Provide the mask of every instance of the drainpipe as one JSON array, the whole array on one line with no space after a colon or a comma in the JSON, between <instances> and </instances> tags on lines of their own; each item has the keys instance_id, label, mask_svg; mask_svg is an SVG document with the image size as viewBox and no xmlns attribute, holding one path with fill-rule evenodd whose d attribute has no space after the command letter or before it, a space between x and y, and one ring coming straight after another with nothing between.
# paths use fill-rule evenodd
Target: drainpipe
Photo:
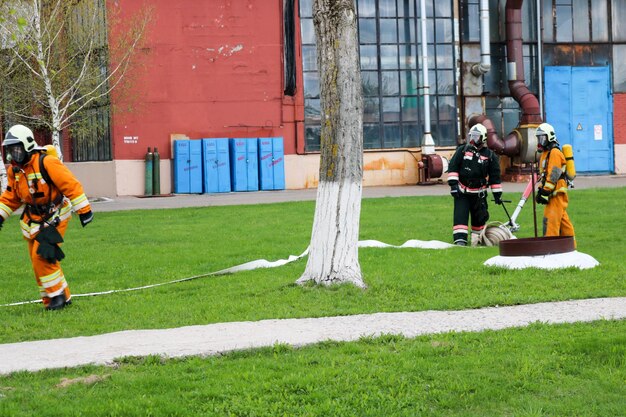
<instances>
[{"instance_id":1,"label":"drainpipe","mask_svg":"<svg viewBox=\"0 0 626 417\"><path fill-rule=\"evenodd\" d=\"M543 122L537 98L532 93L525 84L524 73L523 55L522 34L522 15L521 8L524 0L507 0L506 7L506 22L507 58L508 85L512 96L519 104L522 110L520 125L539 124Z\"/></svg>"},{"instance_id":2,"label":"drainpipe","mask_svg":"<svg viewBox=\"0 0 626 417\"><path fill-rule=\"evenodd\" d=\"M481 62L472 66L471 71L473 75L478 76L485 74L491 69L490 44L489 9L489 0L480 0L480 40Z\"/></svg>"},{"instance_id":3,"label":"drainpipe","mask_svg":"<svg viewBox=\"0 0 626 417\"><path fill-rule=\"evenodd\" d=\"M423 83L422 83L424 103L424 133L422 143L422 154L435 154L435 145L431 133L430 100L428 69L427 31L426 26L426 13L425 0L420 0L420 18L422 46L422 67Z\"/></svg>"}]
</instances>

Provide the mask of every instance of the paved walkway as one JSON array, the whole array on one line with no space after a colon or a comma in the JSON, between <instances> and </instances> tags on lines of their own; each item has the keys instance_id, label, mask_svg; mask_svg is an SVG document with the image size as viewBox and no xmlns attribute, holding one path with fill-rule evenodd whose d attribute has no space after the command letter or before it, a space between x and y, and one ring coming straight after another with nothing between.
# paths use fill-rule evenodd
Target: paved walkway
<instances>
[{"instance_id":1,"label":"paved walkway","mask_svg":"<svg viewBox=\"0 0 626 417\"><path fill-rule=\"evenodd\" d=\"M23 370L30 371L95 364L104 365L112 363L117 357L159 355L166 357L180 357L194 355L212 355L235 350L271 346L277 343L299 346L325 341L353 341L365 336L376 336L384 334L401 334L407 337L448 332L494 330L524 326L538 322L555 324L560 323L586 322L604 319L626 319L626 298L602 298L594 299L546 303L456 311L434 311L367 314L335 317L271 320L252 322L233 322L159 330L131 330L93 336L17 343L0 345L0 375Z\"/></svg>"},{"instance_id":2,"label":"paved walkway","mask_svg":"<svg viewBox=\"0 0 626 417\"><path fill-rule=\"evenodd\" d=\"M260 204L294 201L310 201L316 198L316 189L305 189L301 190L264 191L252 192L237 192L218 194L183 194L155 197L117 197L96 202L93 207L95 212L141 209L156 209L186 207ZM445 195L449 194L449 188L445 182L437 185L423 186L412 185L408 186L391 186L363 187L363 198L399 197L406 196ZM626 187L626 175L608 175L604 176L580 176L575 181L575 189L584 189L598 187ZM528 183L504 183L504 199L509 199L507 194L512 192L519 193L523 192Z\"/></svg>"}]
</instances>

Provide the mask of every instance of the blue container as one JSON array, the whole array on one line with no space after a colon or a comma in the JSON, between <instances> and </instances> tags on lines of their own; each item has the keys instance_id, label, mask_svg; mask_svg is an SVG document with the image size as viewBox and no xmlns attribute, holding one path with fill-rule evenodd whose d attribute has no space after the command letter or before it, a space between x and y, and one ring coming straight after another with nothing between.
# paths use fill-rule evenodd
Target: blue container
<instances>
[{"instance_id":1,"label":"blue container","mask_svg":"<svg viewBox=\"0 0 626 417\"><path fill-rule=\"evenodd\" d=\"M232 191L255 191L259 189L258 182L258 163L257 138L252 139L240 138L229 138L231 170L231 179Z\"/></svg>"},{"instance_id":2,"label":"blue container","mask_svg":"<svg viewBox=\"0 0 626 417\"><path fill-rule=\"evenodd\" d=\"M202 169L201 146L201 141L197 140L174 140L174 193L202 193Z\"/></svg>"},{"instance_id":3,"label":"blue container","mask_svg":"<svg viewBox=\"0 0 626 417\"><path fill-rule=\"evenodd\" d=\"M283 137L271 137L269 138L258 138L259 152L259 181L261 190L281 190L285 189L284 156Z\"/></svg>"},{"instance_id":4,"label":"blue container","mask_svg":"<svg viewBox=\"0 0 626 417\"><path fill-rule=\"evenodd\" d=\"M229 147L229 142L227 138L204 138L202 142L203 170L203 189L205 193L210 193L231 192L230 168Z\"/></svg>"}]
</instances>

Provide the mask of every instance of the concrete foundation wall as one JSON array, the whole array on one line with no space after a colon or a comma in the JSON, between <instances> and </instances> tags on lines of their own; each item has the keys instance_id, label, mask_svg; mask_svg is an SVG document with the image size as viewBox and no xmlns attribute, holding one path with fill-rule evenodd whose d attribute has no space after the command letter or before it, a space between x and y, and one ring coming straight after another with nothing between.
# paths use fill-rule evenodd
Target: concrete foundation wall
<instances>
[{"instance_id":1,"label":"concrete foundation wall","mask_svg":"<svg viewBox=\"0 0 626 417\"><path fill-rule=\"evenodd\" d=\"M143 195L145 188L145 162L141 160L118 160L109 162L68 163L67 165L82 183L89 197L106 197ZM419 181L418 162L421 158L421 153L403 150L392 152L369 152L364 155L364 186L401 185L415 184ZM285 176L287 189L299 189L316 188L319 181L319 166L320 154L298 155L285 155ZM161 194L169 194L173 192L173 165L171 160L165 159L160 162L161 179L160 177ZM437 153L449 160L454 150L446 150ZM445 172L441 179L446 180Z\"/></svg>"},{"instance_id":2,"label":"concrete foundation wall","mask_svg":"<svg viewBox=\"0 0 626 417\"><path fill-rule=\"evenodd\" d=\"M84 162L78 163L66 162L65 164L72 172L82 184L86 194L90 197L115 196L117 193L117 176L115 171L116 161L108 161L104 162Z\"/></svg>"},{"instance_id":3,"label":"concrete foundation wall","mask_svg":"<svg viewBox=\"0 0 626 417\"><path fill-rule=\"evenodd\" d=\"M615 160L615 174L626 174L626 144L614 144Z\"/></svg>"}]
</instances>

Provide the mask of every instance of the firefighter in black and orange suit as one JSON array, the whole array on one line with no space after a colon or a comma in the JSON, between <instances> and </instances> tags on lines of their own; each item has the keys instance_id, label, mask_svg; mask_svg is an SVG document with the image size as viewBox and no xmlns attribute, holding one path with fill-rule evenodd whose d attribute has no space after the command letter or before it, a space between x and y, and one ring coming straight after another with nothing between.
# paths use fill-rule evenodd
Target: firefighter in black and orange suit
<instances>
[{"instance_id":1,"label":"firefighter in black and orange suit","mask_svg":"<svg viewBox=\"0 0 626 417\"><path fill-rule=\"evenodd\" d=\"M537 203L545 205L543 221L543 236L574 236L574 228L566 211L568 204L566 173L566 159L559 146L553 126L547 123L541 123L535 133L538 145L538 150L541 154L539 165L541 179L536 199Z\"/></svg>"},{"instance_id":2,"label":"firefighter in black and orange suit","mask_svg":"<svg viewBox=\"0 0 626 417\"><path fill-rule=\"evenodd\" d=\"M471 127L468 133L469 144L458 147L450 161L448 171L448 183L451 188L450 192L454 199L453 230L454 245L465 246L470 243L479 241L479 237L483 230L489 217L487 201L487 187L491 188L495 203L499 205L502 204L502 190L500 172L499 157L486 146L487 130L485 126L479 123ZM468 235L468 217L471 217L472 235Z\"/></svg>"},{"instance_id":3,"label":"firefighter in black and orange suit","mask_svg":"<svg viewBox=\"0 0 626 417\"><path fill-rule=\"evenodd\" d=\"M0 226L16 210L25 205L20 222L22 232L28 243L29 252L35 276L45 308L49 310L61 309L71 302L71 294L59 261L65 257L59 246L61 244L73 210L78 214L83 227L93 220L93 214L88 200L80 183L63 163L57 158L50 155L42 156L42 149L38 148L31 130L23 125L15 125L8 131L2 144L4 153L11 166L8 172L8 187L0 197ZM43 172L40 165L44 166Z\"/></svg>"}]
</instances>

